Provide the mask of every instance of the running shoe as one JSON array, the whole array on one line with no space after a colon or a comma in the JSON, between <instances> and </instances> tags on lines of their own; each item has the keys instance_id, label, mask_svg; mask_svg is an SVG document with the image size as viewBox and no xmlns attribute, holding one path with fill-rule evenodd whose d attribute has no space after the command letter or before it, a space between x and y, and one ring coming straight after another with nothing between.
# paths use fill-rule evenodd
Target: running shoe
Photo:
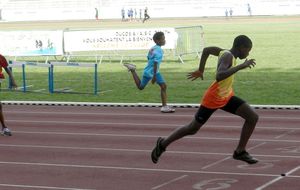
<instances>
[{"instance_id":1,"label":"running shoe","mask_svg":"<svg viewBox=\"0 0 300 190\"><path fill-rule=\"evenodd\" d=\"M12 134L10 130L6 127L2 129L1 134L4 136L12 136Z\"/></svg>"},{"instance_id":2,"label":"running shoe","mask_svg":"<svg viewBox=\"0 0 300 190\"><path fill-rule=\"evenodd\" d=\"M171 113L175 112L175 109L173 107L169 106L162 106L161 108L161 112L164 113Z\"/></svg>"},{"instance_id":3,"label":"running shoe","mask_svg":"<svg viewBox=\"0 0 300 190\"><path fill-rule=\"evenodd\" d=\"M151 154L151 156L152 162L156 164L157 163L159 158L164 151L165 153L165 149L161 147L161 143L163 140L163 138L159 137L157 140L156 145L153 150Z\"/></svg>"},{"instance_id":4,"label":"running shoe","mask_svg":"<svg viewBox=\"0 0 300 190\"><path fill-rule=\"evenodd\" d=\"M235 150L233 156L234 159L243 161L248 163L249 164L254 164L258 162L258 160L251 156L248 152L244 151L243 151L239 153L238 154Z\"/></svg>"},{"instance_id":5,"label":"running shoe","mask_svg":"<svg viewBox=\"0 0 300 190\"><path fill-rule=\"evenodd\" d=\"M123 64L128 70L129 71L134 71L136 69L136 65L134 65L129 63L125 63Z\"/></svg>"}]
</instances>

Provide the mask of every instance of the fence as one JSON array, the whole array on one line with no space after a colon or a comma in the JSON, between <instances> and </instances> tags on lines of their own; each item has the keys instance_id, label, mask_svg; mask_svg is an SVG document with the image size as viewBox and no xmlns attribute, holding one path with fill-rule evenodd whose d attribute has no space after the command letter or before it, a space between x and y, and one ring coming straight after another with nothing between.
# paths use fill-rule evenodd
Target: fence
<instances>
[{"instance_id":1,"label":"fence","mask_svg":"<svg viewBox=\"0 0 300 190\"><path fill-rule=\"evenodd\" d=\"M179 27L175 28L176 33L177 31L178 36L177 43L175 51L175 55L178 57L182 64L183 62L184 64L183 56L185 55L194 54L198 56L196 57L200 57L201 52L204 47L205 43L204 42L204 34L203 27L201 26L193 26L189 27Z\"/></svg>"}]
</instances>

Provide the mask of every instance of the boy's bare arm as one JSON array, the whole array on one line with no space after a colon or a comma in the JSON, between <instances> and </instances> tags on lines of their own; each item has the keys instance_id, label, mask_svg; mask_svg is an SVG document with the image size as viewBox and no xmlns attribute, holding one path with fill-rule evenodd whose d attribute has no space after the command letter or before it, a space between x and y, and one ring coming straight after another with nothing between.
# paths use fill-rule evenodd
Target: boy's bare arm
<instances>
[{"instance_id":1,"label":"boy's bare arm","mask_svg":"<svg viewBox=\"0 0 300 190\"><path fill-rule=\"evenodd\" d=\"M203 81L203 75L207 59L208 59L209 55L211 55L218 56L219 54L223 49L218 47L213 46L211 47L207 47L203 49L203 50L199 64L199 69L193 72L187 74L188 78L189 79L194 80L200 77Z\"/></svg>"},{"instance_id":2,"label":"boy's bare arm","mask_svg":"<svg viewBox=\"0 0 300 190\"><path fill-rule=\"evenodd\" d=\"M205 68L206 62L210 54L211 55L218 56L223 49L215 46L210 46L212 47L207 47L203 49L203 50L199 64L199 72L200 70L203 74Z\"/></svg>"},{"instance_id":3,"label":"boy's bare arm","mask_svg":"<svg viewBox=\"0 0 300 190\"><path fill-rule=\"evenodd\" d=\"M157 64L159 63L155 62L154 63L153 76L152 81L151 81L153 85L156 81L156 77L157 69Z\"/></svg>"},{"instance_id":4,"label":"boy's bare arm","mask_svg":"<svg viewBox=\"0 0 300 190\"><path fill-rule=\"evenodd\" d=\"M225 79L229 77L240 70L244 69L249 67L250 68L255 66L255 60L253 59L247 60L246 58L245 62L234 67L231 67L232 63L233 56L231 54L227 54L221 59L219 64L216 76L216 81L220 81Z\"/></svg>"},{"instance_id":5,"label":"boy's bare arm","mask_svg":"<svg viewBox=\"0 0 300 190\"><path fill-rule=\"evenodd\" d=\"M4 68L10 79L12 83L12 87L15 88L17 88L17 85L11 71L8 67L6 67Z\"/></svg>"}]
</instances>

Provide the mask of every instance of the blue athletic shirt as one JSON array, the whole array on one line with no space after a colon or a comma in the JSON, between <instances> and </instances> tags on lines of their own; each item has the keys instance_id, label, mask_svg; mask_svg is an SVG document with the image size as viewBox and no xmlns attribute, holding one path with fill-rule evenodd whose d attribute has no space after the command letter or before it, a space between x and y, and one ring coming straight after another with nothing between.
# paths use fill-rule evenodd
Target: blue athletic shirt
<instances>
[{"instance_id":1,"label":"blue athletic shirt","mask_svg":"<svg viewBox=\"0 0 300 190\"><path fill-rule=\"evenodd\" d=\"M144 76L152 78L154 73L154 63L157 62L157 72L155 73L159 73L160 64L161 64L163 56L163 51L160 45L154 45L149 51L147 56L148 62L147 66L144 69Z\"/></svg>"}]
</instances>

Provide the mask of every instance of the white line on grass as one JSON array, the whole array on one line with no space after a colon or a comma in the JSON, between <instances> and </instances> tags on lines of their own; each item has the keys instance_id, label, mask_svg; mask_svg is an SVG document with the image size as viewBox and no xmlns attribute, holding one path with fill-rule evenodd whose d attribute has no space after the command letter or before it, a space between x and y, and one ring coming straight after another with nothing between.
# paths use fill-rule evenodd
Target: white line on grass
<instances>
[{"instance_id":1,"label":"white line on grass","mask_svg":"<svg viewBox=\"0 0 300 190\"><path fill-rule=\"evenodd\" d=\"M39 89L35 90L32 91L36 92L41 92L47 90L45 89ZM24 111L24 113L25 113L25 112Z\"/></svg>"},{"instance_id":2,"label":"white line on grass","mask_svg":"<svg viewBox=\"0 0 300 190\"><path fill-rule=\"evenodd\" d=\"M106 90L104 91L99 91L98 94L103 94L108 92L112 92L114 90Z\"/></svg>"},{"instance_id":3,"label":"white line on grass","mask_svg":"<svg viewBox=\"0 0 300 190\"><path fill-rule=\"evenodd\" d=\"M24 89L24 87L22 86L16 88L17 90ZM28 85L26 86L25 87L26 88L33 87L33 85Z\"/></svg>"}]
</instances>

